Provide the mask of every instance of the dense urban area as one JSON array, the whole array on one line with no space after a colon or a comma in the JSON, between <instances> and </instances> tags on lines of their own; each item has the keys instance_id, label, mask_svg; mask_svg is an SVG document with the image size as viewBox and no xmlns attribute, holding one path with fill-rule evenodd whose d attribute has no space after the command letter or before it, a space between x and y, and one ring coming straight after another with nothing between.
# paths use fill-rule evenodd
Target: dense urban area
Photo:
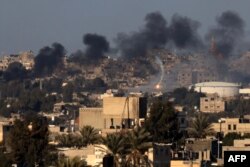
<instances>
[{"instance_id":1,"label":"dense urban area","mask_svg":"<svg viewBox=\"0 0 250 167\"><path fill-rule=\"evenodd\" d=\"M236 12L226 11L221 13L215 21L215 26L208 32L203 40L198 33L198 22L176 13L168 23L161 13L155 12L147 14L145 18L145 24L137 31L130 34L122 33L117 36L117 47L112 48L104 36L90 33L83 36L83 43L87 49L69 53L62 44L56 42L49 46L44 47L36 54L31 51L25 51L11 55L3 54L0 58L0 167L44 167L154 167L198 167L223 166L224 152L229 150L250 151L250 70L250 44L244 43L244 21Z\"/></svg>"}]
</instances>

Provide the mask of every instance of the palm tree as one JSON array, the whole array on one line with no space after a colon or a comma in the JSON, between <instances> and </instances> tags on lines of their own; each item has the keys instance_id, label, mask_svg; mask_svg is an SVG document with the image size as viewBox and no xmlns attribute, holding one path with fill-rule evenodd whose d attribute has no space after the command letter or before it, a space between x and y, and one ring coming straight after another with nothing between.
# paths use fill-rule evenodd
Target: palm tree
<instances>
[{"instance_id":1,"label":"palm tree","mask_svg":"<svg viewBox=\"0 0 250 167\"><path fill-rule=\"evenodd\" d=\"M81 160L80 157L75 157L73 158L63 158L60 160L59 161L57 165L57 167L87 167L87 164L85 160Z\"/></svg>"},{"instance_id":2,"label":"palm tree","mask_svg":"<svg viewBox=\"0 0 250 167\"><path fill-rule=\"evenodd\" d=\"M86 146L92 144L96 144L100 142L101 137L98 132L99 131L94 128L94 127L86 125L87 126L82 127L80 130L81 138L81 142L83 146Z\"/></svg>"},{"instance_id":3,"label":"palm tree","mask_svg":"<svg viewBox=\"0 0 250 167\"><path fill-rule=\"evenodd\" d=\"M117 167L119 166L119 159L120 159L122 154L124 150L125 139L124 138L120 133L113 133L111 134L106 134L108 135L104 138L102 138L102 144L105 145L105 148L101 148L106 152L107 155L112 155L114 158L114 166Z\"/></svg>"},{"instance_id":4,"label":"palm tree","mask_svg":"<svg viewBox=\"0 0 250 167\"><path fill-rule=\"evenodd\" d=\"M79 146L79 142L80 138L79 135L75 134L71 134L72 133L68 134L64 134L56 136L56 137L57 142L58 140L59 146L68 147Z\"/></svg>"},{"instance_id":5,"label":"palm tree","mask_svg":"<svg viewBox=\"0 0 250 167\"><path fill-rule=\"evenodd\" d=\"M128 132L127 139L127 149L128 153L127 160L127 164L136 167L141 165L141 161L142 161L147 165L149 165L149 162L144 154L152 145L150 133L148 132L143 128L137 127L137 128L130 132Z\"/></svg>"},{"instance_id":6,"label":"palm tree","mask_svg":"<svg viewBox=\"0 0 250 167\"><path fill-rule=\"evenodd\" d=\"M208 117L207 117L203 114L199 113L201 114L197 114L193 121L191 123L189 128L188 129L188 133L192 136L196 138L204 138L208 135L213 135L214 133L214 131L212 127L212 124L209 122Z\"/></svg>"}]
</instances>

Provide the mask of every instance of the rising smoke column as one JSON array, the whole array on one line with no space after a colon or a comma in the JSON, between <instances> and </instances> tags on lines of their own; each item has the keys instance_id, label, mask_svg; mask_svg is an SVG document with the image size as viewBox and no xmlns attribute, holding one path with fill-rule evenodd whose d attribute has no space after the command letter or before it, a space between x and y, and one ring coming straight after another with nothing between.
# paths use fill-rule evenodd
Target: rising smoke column
<instances>
[{"instance_id":1,"label":"rising smoke column","mask_svg":"<svg viewBox=\"0 0 250 167\"><path fill-rule=\"evenodd\" d=\"M83 38L83 43L88 46L87 47L85 54L86 54L86 57L92 60L100 60L98 59L103 58L105 51L106 53L109 49L109 44L105 37L97 34L86 34Z\"/></svg>"},{"instance_id":2,"label":"rising smoke column","mask_svg":"<svg viewBox=\"0 0 250 167\"><path fill-rule=\"evenodd\" d=\"M174 14L172 18L170 27L169 28L169 32L171 40L172 40L176 47L181 49L188 48L190 49L199 48L203 45L201 40L199 36L197 31L200 25L201 24L197 21L195 21L187 17L184 17L177 14Z\"/></svg>"},{"instance_id":3,"label":"rising smoke column","mask_svg":"<svg viewBox=\"0 0 250 167\"><path fill-rule=\"evenodd\" d=\"M66 54L66 50L65 50L64 46L59 43L53 43L51 47L47 46L41 49L38 54L35 58L35 64L34 69L36 74L39 75L49 75L53 73L55 69L59 67L63 67L63 58Z\"/></svg>"},{"instance_id":4,"label":"rising smoke column","mask_svg":"<svg viewBox=\"0 0 250 167\"><path fill-rule=\"evenodd\" d=\"M216 18L216 21L217 25L209 31L206 37L209 41L213 38L214 38L216 45L217 52L222 55L223 58L227 58L232 55L237 43L241 41L244 34L244 25L245 25L244 21L236 12L232 11L225 11L227 12L223 12L220 16Z\"/></svg>"},{"instance_id":5,"label":"rising smoke column","mask_svg":"<svg viewBox=\"0 0 250 167\"><path fill-rule=\"evenodd\" d=\"M146 55L146 52L150 49L160 48L164 47L168 40L168 35L167 22L161 14L161 13L157 12L153 12L146 15L145 19L145 23L144 27L140 31L129 34L122 33L118 34L118 36L116 40L118 47L120 50L123 57L130 58L142 57Z\"/></svg>"},{"instance_id":6,"label":"rising smoke column","mask_svg":"<svg viewBox=\"0 0 250 167\"><path fill-rule=\"evenodd\" d=\"M96 34L89 34L89 33L83 36L83 45L84 43L87 47L86 50L78 50L70 55L70 61L83 65L83 64L86 65L95 64L99 62L99 60L103 58L105 53L109 51L109 43L104 36Z\"/></svg>"},{"instance_id":7,"label":"rising smoke column","mask_svg":"<svg viewBox=\"0 0 250 167\"><path fill-rule=\"evenodd\" d=\"M158 56L154 57L156 58L156 63L159 64L161 71L160 79L159 80L155 87L156 89L160 89L162 86L162 82L165 74L164 71L164 66L162 61Z\"/></svg>"}]
</instances>

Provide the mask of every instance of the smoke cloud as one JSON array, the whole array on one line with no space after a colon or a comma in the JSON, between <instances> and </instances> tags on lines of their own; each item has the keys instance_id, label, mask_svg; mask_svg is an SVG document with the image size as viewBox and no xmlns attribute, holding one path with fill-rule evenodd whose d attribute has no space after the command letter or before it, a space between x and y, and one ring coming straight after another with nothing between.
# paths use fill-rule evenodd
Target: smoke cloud
<instances>
[{"instance_id":1,"label":"smoke cloud","mask_svg":"<svg viewBox=\"0 0 250 167\"><path fill-rule=\"evenodd\" d=\"M227 12L223 12L220 16L216 18L217 25L209 31L208 36L207 34L207 39L212 40L210 39L214 38L216 44L216 48L218 53L221 57L226 58L232 55L235 50L236 45L241 41L244 34L244 28L245 24L243 20L236 12L230 11L225 11Z\"/></svg>"},{"instance_id":2,"label":"smoke cloud","mask_svg":"<svg viewBox=\"0 0 250 167\"><path fill-rule=\"evenodd\" d=\"M87 58L89 58L93 60L97 60L103 57L105 52L107 52L109 49L109 44L105 37L97 34L86 34L83 38L83 42L86 46L87 44L87 48L85 53Z\"/></svg>"},{"instance_id":3,"label":"smoke cloud","mask_svg":"<svg viewBox=\"0 0 250 167\"><path fill-rule=\"evenodd\" d=\"M60 66L61 68L63 65L63 58L66 54L66 50L65 50L64 46L59 43L53 43L51 47L47 46L41 49L38 54L35 58L35 65L34 67L36 74L41 75L48 75L52 73L56 68Z\"/></svg>"},{"instance_id":4,"label":"smoke cloud","mask_svg":"<svg viewBox=\"0 0 250 167\"><path fill-rule=\"evenodd\" d=\"M182 48L180 49L187 48L198 48L202 46L202 42L199 36L197 31L200 25L200 23L191 19L187 17L185 17L175 14L172 18L170 28L169 26L170 37L171 39L174 43L177 48Z\"/></svg>"},{"instance_id":5,"label":"smoke cloud","mask_svg":"<svg viewBox=\"0 0 250 167\"><path fill-rule=\"evenodd\" d=\"M199 36L197 31L200 25L200 23L196 21L190 19L176 14L172 18L170 26L168 28L166 19L158 12L154 12L146 15L145 20L145 25L140 31L129 34L122 33L118 34L116 41L121 52L122 56L130 58L141 57L145 56L148 50L155 49L164 48L171 39L177 48L186 49L192 49L199 48L203 46L202 41Z\"/></svg>"},{"instance_id":6,"label":"smoke cloud","mask_svg":"<svg viewBox=\"0 0 250 167\"><path fill-rule=\"evenodd\" d=\"M118 36L116 40L118 46L121 52L122 56L130 58L141 57L145 56L147 51L150 49L153 49L160 48L164 47L168 40L168 35L167 22L162 15L158 12L153 12L155 13L150 13L146 15L145 20L146 23L141 31L128 34L122 33L118 34Z\"/></svg>"}]
</instances>

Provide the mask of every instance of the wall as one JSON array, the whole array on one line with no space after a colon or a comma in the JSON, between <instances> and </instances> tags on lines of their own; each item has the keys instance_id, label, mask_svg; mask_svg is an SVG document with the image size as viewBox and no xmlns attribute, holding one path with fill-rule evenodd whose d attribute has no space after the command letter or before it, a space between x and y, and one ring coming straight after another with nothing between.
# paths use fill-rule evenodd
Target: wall
<instances>
[{"instance_id":1,"label":"wall","mask_svg":"<svg viewBox=\"0 0 250 167\"><path fill-rule=\"evenodd\" d=\"M80 108L79 115L79 128L84 127L82 126L88 125L92 126L97 129L102 129L104 128L103 115L103 108Z\"/></svg>"}]
</instances>

